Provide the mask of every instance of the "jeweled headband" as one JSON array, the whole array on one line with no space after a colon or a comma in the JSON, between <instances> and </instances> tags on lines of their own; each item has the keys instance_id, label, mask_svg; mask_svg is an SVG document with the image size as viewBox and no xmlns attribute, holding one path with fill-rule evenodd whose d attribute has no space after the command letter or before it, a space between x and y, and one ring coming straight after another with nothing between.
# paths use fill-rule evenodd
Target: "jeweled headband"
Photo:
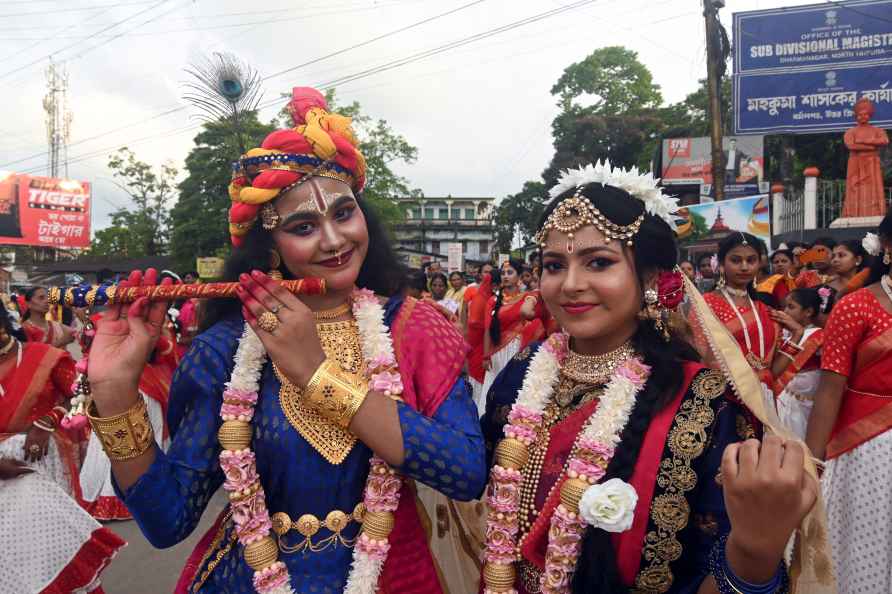
<instances>
[{"instance_id":1,"label":"jeweled headband","mask_svg":"<svg viewBox=\"0 0 892 594\"><path fill-rule=\"evenodd\" d=\"M673 214L678 210L677 199L664 195L657 185L657 180L649 173L641 174L636 167L629 170L612 167L608 161L588 165L583 168L567 170L563 172L557 185L550 190L550 196L554 198L575 187L575 194L558 205L546 220L534 239L543 248L551 229L568 235L567 251L572 254L574 247L574 233L587 226L594 226L603 234L605 243L615 240L624 241L630 246L644 219L645 213L657 216L665 221L674 232L677 228ZM619 189L644 203L645 211L629 225L619 225L611 221L596 208L582 193L583 188L593 182Z\"/></svg>"}]
</instances>

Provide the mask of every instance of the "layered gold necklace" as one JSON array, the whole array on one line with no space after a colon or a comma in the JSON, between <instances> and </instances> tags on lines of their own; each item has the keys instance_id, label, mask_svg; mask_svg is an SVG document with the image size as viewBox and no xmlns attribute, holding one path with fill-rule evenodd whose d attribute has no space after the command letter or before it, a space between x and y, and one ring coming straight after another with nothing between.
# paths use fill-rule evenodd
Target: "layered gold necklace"
<instances>
[{"instance_id":1,"label":"layered gold necklace","mask_svg":"<svg viewBox=\"0 0 892 594\"><path fill-rule=\"evenodd\" d=\"M619 364L634 356L635 352L630 341L610 352L594 355L583 355L575 352L570 348L561 368L561 374L565 377L584 384L593 385L600 385L608 382Z\"/></svg>"}]
</instances>

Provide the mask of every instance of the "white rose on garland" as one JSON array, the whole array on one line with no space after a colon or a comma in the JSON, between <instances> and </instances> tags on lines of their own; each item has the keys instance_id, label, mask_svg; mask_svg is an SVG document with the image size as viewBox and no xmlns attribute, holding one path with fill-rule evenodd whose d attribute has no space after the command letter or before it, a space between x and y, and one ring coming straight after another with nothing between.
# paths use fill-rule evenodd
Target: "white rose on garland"
<instances>
[{"instance_id":1,"label":"white rose on garland","mask_svg":"<svg viewBox=\"0 0 892 594\"><path fill-rule=\"evenodd\" d=\"M632 485L618 478L612 478L605 482L592 485L583 494L579 503L579 512L582 518L591 526L613 533L623 532L631 528L638 499L637 493Z\"/></svg>"}]
</instances>

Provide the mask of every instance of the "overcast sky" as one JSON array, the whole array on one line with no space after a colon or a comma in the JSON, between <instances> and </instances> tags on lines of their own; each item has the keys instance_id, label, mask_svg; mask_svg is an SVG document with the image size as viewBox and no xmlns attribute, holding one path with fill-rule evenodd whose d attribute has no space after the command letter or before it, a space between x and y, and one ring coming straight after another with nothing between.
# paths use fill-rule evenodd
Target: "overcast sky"
<instances>
[{"instance_id":1,"label":"overcast sky","mask_svg":"<svg viewBox=\"0 0 892 594\"><path fill-rule=\"evenodd\" d=\"M181 100L184 67L215 51L231 51L267 76L436 15L461 8L454 13L337 56L264 81L265 101L296 86L315 86L460 39L571 4L574 0L483 0L463 9L471 0L268 0L259 3L229 0L0 0L0 79L5 117L0 122L0 169L46 174L46 137L42 99L46 92L45 73L50 55L66 65L70 79L69 103L73 116L69 177L94 182L93 229L107 225L109 212L129 201L111 182L106 160L116 146L130 145L139 158L155 165L169 159L181 167L199 125ZM368 115L386 120L420 150L417 163L397 168L428 196L503 196L517 191L527 179L537 179L552 155L550 124L557 111L549 90L565 68L600 47L619 44L635 51L652 73L667 103L682 100L705 74L704 26L699 0L596 0L590 4L397 68L338 86L339 98L359 101ZM721 16L730 34L732 12L806 4L807 0L728 0ZM260 117L269 120L282 104L264 110Z\"/></svg>"}]
</instances>

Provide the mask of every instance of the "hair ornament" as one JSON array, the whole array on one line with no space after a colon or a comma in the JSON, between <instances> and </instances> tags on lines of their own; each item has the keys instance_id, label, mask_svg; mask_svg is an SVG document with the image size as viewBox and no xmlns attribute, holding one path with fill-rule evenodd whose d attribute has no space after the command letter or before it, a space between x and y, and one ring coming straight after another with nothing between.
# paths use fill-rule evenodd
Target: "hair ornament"
<instances>
[{"instance_id":1,"label":"hair ornament","mask_svg":"<svg viewBox=\"0 0 892 594\"><path fill-rule=\"evenodd\" d=\"M827 309L829 299L832 294L832 289L827 286L821 286L817 291L821 301L821 305L820 307L821 313L825 313Z\"/></svg>"},{"instance_id":2,"label":"hair ornament","mask_svg":"<svg viewBox=\"0 0 892 594\"><path fill-rule=\"evenodd\" d=\"M882 246L878 235L870 232L868 232L862 240L862 246L868 254L875 257L880 255L882 251Z\"/></svg>"},{"instance_id":3,"label":"hair ornament","mask_svg":"<svg viewBox=\"0 0 892 594\"><path fill-rule=\"evenodd\" d=\"M553 198L573 188L580 188L592 183L598 183L620 189L644 203L646 212L665 221L673 231L678 229L673 215L678 209L678 199L664 194L658 185L659 181L649 172L641 174L636 166L628 170L620 167L612 167L608 159L576 169L570 169L563 171L558 182L548 193Z\"/></svg>"},{"instance_id":4,"label":"hair ornament","mask_svg":"<svg viewBox=\"0 0 892 594\"><path fill-rule=\"evenodd\" d=\"M605 245L614 240L624 241L631 247L632 239L639 229L644 219L643 213L639 216L629 225L618 225L612 222L595 207L588 198L581 194L583 188L579 187L573 196L561 202L550 215L536 235L535 240L544 249L548 233L552 230L567 234L567 242L566 251L572 254L574 250L574 235L576 231L587 226L595 226L602 234Z\"/></svg>"}]
</instances>

